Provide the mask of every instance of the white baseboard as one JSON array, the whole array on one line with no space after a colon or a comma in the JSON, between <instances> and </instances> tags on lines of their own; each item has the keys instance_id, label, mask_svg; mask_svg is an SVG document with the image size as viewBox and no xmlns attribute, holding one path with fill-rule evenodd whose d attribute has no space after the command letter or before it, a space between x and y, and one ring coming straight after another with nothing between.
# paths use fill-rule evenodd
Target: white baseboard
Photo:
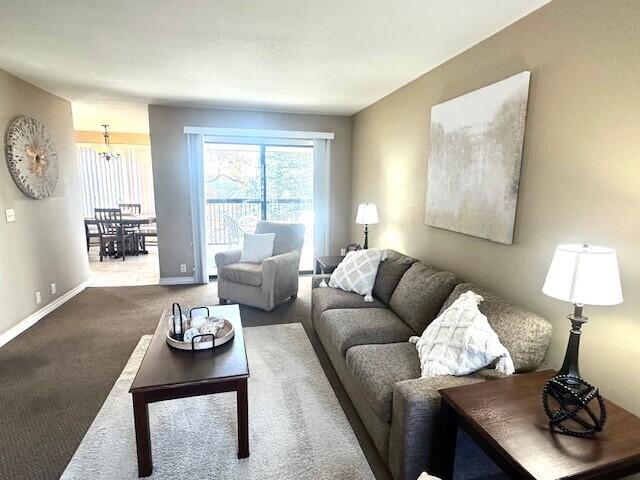
<instances>
[{"instance_id":1,"label":"white baseboard","mask_svg":"<svg viewBox=\"0 0 640 480\"><path fill-rule=\"evenodd\" d=\"M195 282L193 276L183 276L179 277L161 277L159 281L159 285L175 285L194 284Z\"/></svg>"},{"instance_id":2,"label":"white baseboard","mask_svg":"<svg viewBox=\"0 0 640 480\"><path fill-rule=\"evenodd\" d=\"M0 335L0 348L32 326L45 316L50 313L81 292L89 285L89 279L54 300L37 311L33 313L16 325Z\"/></svg>"}]
</instances>

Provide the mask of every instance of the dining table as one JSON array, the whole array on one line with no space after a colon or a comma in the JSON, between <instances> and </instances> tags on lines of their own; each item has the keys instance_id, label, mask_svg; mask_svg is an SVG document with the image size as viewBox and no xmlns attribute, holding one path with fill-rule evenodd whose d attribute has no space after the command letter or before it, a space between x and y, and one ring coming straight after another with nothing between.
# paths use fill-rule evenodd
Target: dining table
<instances>
[{"instance_id":1,"label":"dining table","mask_svg":"<svg viewBox=\"0 0 640 480\"><path fill-rule=\"evenodd\" d=\"M143 225L150 225L156 223L156 215L136 214L123 214L120 223L122 227L130 227L134 228ZM85 231L87 236L89 236L89 227L93 225L97 227L98 221L94 216L84 216ZM148 250L141 250L140 253L147 254Z\"/></svg>"},{"instance_id":2,"label":"dining table","mask_svg":"<svg viewBox=\"0 0 640 480\"><path fill-rule=\"evenodd\" d=\"M152 224L156 223L156 215L132 214L123 214L121 222L123 226L136 226ZM85 225L98 225L98 220L93 216L85 216L84 219Z\"/></svg>"}]
</instances>

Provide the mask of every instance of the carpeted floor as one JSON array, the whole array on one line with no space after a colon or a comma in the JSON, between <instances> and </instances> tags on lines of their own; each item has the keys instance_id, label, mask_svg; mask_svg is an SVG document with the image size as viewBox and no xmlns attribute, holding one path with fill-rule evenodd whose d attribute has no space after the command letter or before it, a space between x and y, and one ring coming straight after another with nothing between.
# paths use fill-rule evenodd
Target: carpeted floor
<instances>
[{"instance_id":1,"label":"carpeted floor","mask_svg":"<svg viewBox=\"0 0 640 480\"><path fill-rule=\"evenodd\" d=\"M158 286L89 288L50 314L29 330L0 349L0 452L0 478L16 480L27 479L58 479L65 468L128 360L142 335L153 333L162 311L176 301L189 306L217 304L216 283L204 286L184 286L166 287ZM390 479L389 474L352 406L310 326L310 277L302 277L299 297L269 313L248 307L241 307L243 326L254 326L298 322L302 323L313 347L377 479Z\"/></svg>"}]
</instances>

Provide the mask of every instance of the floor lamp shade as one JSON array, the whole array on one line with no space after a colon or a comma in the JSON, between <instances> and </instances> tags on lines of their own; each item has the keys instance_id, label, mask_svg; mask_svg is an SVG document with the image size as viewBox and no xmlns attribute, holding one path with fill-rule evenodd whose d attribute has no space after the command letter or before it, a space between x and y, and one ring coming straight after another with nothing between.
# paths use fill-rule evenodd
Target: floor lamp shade
<instances>
[{"instance_id":1,"label":"floor lamp shade","mask_svg":"<svg viewBox=\"0 0 640 480\"><path fill-rule=\"evenodd\" d=\"M557 247L547 274L543 288L543 293L554 298L575 304L594 305L614 305L623 302L616 252L612 249L599 246L572 244Z\"/></svg>"}]
</instances>

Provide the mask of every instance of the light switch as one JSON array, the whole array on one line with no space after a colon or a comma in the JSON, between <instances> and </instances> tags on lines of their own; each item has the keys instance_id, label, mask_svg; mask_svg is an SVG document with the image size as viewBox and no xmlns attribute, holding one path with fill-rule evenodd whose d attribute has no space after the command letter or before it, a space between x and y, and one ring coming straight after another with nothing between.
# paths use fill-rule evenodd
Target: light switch
<instances>
[{"instance_id":1,"label":"light switch","mask_svg":"<svg viewBox=\"0 0 640 480\"><path fill-rule=\"evenodd\" d=\"M15 210L13 209L6 209L5 213L6 215L6 219L7 223L10 223L15 222L16 219L15 214Z\"/></svg>"}]
</instances>

